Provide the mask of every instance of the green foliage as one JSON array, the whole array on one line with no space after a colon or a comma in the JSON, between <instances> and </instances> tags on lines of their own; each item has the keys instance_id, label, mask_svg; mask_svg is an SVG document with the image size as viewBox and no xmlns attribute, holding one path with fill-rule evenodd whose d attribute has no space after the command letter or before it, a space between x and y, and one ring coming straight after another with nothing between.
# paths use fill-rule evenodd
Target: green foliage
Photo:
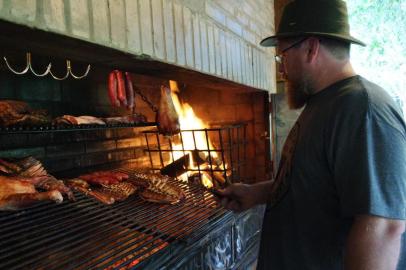
<instances>
[{"instance_id":1,"label":"green foliage","mask_svg":"<svg viewBox=\"0 0 406 270\"><path fill-rule=\"evenodd\" d=\"M349 12L350 18L351 31L352 35L367 43L367 47L353 46L351 54L353 64L357 72L386 89L399 103L403 103L403 109L406 116L406 0L346 0Z\"/></svg>"}]
</instances>

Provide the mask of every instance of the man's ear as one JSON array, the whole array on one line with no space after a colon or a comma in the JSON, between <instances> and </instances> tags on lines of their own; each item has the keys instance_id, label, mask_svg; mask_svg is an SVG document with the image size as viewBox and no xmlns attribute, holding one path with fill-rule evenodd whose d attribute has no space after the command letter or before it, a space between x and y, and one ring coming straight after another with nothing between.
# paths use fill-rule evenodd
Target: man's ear
<instances>
[{"instance_id":1,"label":"man's ear","mask_svg":"<svg viewBox=\"0 0 406 270\"><path fill-rule=\"evenodd\" d=\"M320 51L320 41L318 38L314 37L310 37L308 40L308 44L306 54L307 52L307 58L306 60L310 63L314 61L317 57Z\"/></svg>"}]
</instances>

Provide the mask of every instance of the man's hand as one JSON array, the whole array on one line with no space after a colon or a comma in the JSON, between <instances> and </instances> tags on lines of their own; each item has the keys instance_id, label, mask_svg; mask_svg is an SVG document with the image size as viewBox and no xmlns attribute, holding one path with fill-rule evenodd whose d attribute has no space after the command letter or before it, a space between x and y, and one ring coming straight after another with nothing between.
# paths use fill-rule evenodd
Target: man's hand
<instances>
[{"instance_id":1,"label":"man's hand","mask_svg":"<svg viewBox=\"0 0 406 270\"><path fill-rule=\"evenodd\" d=\"M267 181L268 182L263 182L252 185L242 184L241 183L233 184L222 190L218 190L216 193L221 199L221 203L225 208L236 212L240 212L248 209L256 205L266 203L268 199L269 195L270 188L271 182Z\"/></svg>"}]
</instances>

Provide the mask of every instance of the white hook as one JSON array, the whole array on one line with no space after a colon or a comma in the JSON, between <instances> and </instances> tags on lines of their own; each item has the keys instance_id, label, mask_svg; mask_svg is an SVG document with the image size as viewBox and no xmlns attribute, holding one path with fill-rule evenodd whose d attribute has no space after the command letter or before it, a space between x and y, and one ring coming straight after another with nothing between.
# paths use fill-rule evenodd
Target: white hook
<instances>
[{"instance_id":1,"label":"white hook","mask_svg":"<svg viewBox=\"0 0 406 270\"><path fill-rule=\"evenodd\" d=\"M50 62L47 67L47 68L43 74L36 73L33 69L32 67L31 60L31 53L27 53L28 61L28 65L30 70L35 76L42 77L47 75L50 71L52 65L51 64Z\"/></svg>"},{"instance_id":2,"label":"white hook","mask_svg":"<svg viewBox=\"0 0 406 270\"><path fill-rule=\"evenodd\" d=\"M54 79L59 80L64 80L69 76L70 70L71 69L70 66L71 66L70 64L70 60L66 60L67 64L67 71L64 77L61 77L61 78L54 75L51 70L49 72Z\"/></svg>"},{"instance_id":3,"label":"white hook","mask_svg":"<svg viewBox=\"0 0 406 270\"><path fill-rule=\"evenodd\" d=\"M3 58L6 64L10 71L14 73L14 74L21 75L27 73L28 69L29 71L30 65L30 61L29 63L30 55L29 53L26 53L26 65L25 69L21 71L17 71L12 68L11 67L8 62L6 57L4 56Z\"/></svg>"},{"instance_id":4,"label":"white hook","mask_svg":"<svg viewBox=\"0 0 406 270\"><path fill-rule=\"evenodd\" d=\"M69 72L74 79L80 79L85 78L88 74L90 70L91 66L89 63L85 72L82 76L77 76L72 73L72 71L71 66L69 61L69 65L68 68Z\"/></svg>"}]
</instances>

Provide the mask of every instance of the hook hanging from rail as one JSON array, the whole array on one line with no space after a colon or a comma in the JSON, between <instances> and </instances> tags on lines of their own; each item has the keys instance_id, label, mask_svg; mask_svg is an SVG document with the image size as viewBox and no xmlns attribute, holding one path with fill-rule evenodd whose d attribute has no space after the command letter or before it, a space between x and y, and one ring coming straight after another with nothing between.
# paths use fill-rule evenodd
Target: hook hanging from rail
<instances>
[{"instance_id":1,"label":"hook hanging from rail","mask_svg":"<svg viewBox=\"0 0 406 270\"><path fill-rule=\"evenodd\" d=\"M79 76L74 74L72 71L72 67L71 62L70 60L66 60L66 64L67 68L66 73L63 77L59 77L54 74L51 70L52 65L50 62L43 74L38 73L33 69L32 64L31 53L27 51L26 56L26 66L22 71L18 71L11 67L11 66L8 62L7 58L4 56L3 58L9 70L15 74L20 75L26 74L29 69L35 76L40 77L42 77L48 75L46 74L50 74L54 79L59 80L63 80L67 79L70 75L75 79L81 79L86 77L90 70L91 66L89 63L84 74Z\"/></svg>"},{"instance_id":2,"label":"hook hanging from rail","mask_svg":"<svg viewBox=\"0 0 406 270\"><path fill-rule=\"evenodd\" d=\"M32 67L31 53L27 51L26 56L26 67L21 71L17 71L10 66L6 57L4 56L3 58L9 70L15 74L19 75L26 74L28 71L29 70L36 76L41 77L46 76L50 71L51 67L51 63L49 63L44 73L40 74L34 71L34 70Z\"/></svg>"},{"instance_id":3,"label":"hook hanging from rail","mask_svg":"<svg viewBox=\"0 0 406 270\"><path fill-rule=\"evenodd\" d=\"M52 73L52 71L49 72L54 79L59 80L66 80L64 79L68 78L70 71L70 60L66 60L67 65L67 69L66 74L62 77L58 77Z\"/></svg>"},{"instance_id":4,"label":"hook hanging from rail","mask_svg":"<svg viewBox=\"0 0 406 270\"><path fill-rule=\"evenodd\" d=\"M61 77L58 77L52 73L52 71L49 72L54 79L59 80L63 80L67 78L68 78L69 74L75 79L81 79L87 76L90 70L91 66L90 64L88 65L86 70L84 74L80 76L76 76L72 71L71 61L70 60L66 60L67 70L65 76Z\"/></svg>"},{"instance_id":5,"label":"hook hanging from rail","mask_svg":"<svg viewBox=\"0 0 406 270\"><path fill-rule=\"evenodd\" d=\"M81 79L87 76L90 70L91 66L92 65L88 64L87 68L84 74L80 76L78 76L74 75L71 68L71 64L69 60L67 60L68 69L71 76L75 79Z\"/></svg>"}]
</instances>

